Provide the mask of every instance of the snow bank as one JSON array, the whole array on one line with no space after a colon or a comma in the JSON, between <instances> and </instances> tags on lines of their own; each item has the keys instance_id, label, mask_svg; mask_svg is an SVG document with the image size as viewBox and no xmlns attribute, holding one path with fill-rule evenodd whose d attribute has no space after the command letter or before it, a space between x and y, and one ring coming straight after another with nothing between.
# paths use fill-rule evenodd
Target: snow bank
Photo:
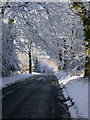
<instances>
[{"instance_id":1,"label":"snow bank","mask_svg":"<svg viewBox=\"0 0 90 120\"><path fill-rule=\"evenodd\" d=\"M13 74L7 77L2 77L2 83L0 79L0 88L6 87L7 85L11 85L13 83L24 80L35 75L39 75L39 73L35 73L35 72L31 74L24 73L24 74L19 73L21 74Z\"/></svg>"},{"instance_id":2,"label":"snow bank","mask_svg":"<svg viewBox=\"0 0 90 120\"><path fill-rule=\"evenodd\" d=\"M60 87L64 88L62 90L65 97L66 98L71 97L69 98L71 99L66 102L64 102L65 105L66 103L69 108L69 111L71 115L71 118L88 118L88 80L84 78L83 79L83 75L79 76L70 76L66 74L68 73L62 72L58 72L60 73L56 74L58 77L59 78L60 78L59 81ZM61 79L60 76L60 74L61 75ZM72 104L73 102L73 106ZM58 75L59 74L59 76Z\"/></svg>"},{"instance_id":3,"label":"snow bank","mask_svg":"<svg viewBox=\"0 0 90 120\"><path fill-rule=\"evenodd\" d=\"M62 79L66 78L67 74L68 73L63 71L59 71L54 74L56 75L58 79L61 79L64 78Z\"/></svg>"}]
</instances>

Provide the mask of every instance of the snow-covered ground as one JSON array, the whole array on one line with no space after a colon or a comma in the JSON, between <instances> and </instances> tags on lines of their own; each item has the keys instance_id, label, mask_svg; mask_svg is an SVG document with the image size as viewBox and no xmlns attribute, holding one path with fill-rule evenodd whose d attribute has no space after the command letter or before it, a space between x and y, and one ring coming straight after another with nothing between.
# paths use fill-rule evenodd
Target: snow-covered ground
<instances>
[{"instance_id":1,"label":"snow-covered ground","mask_svg":"<svg viewBox=\"0 0 90 120\"><path fill-rule=\"evenodd\" d=\"M2 80L0 77L0 88L6 87L7 86L19 81L23 81L24 80L35 75L39 75L39 73L34 73L30 74L26 73L20 74L22 73L18 74L13 74L7 77L2 77Z\"/></svg>"},{"instance_id":2,"label":"snow-covered ground","mask_svg":"<svg viewBox=\"0 0 90 120\"><path fill-rule=\"evenodd\" d=\"M59 81L60 87L62 88L63 94L66 99L69 97L71 99L66 102L63 103L66 104L67 104L69 112L70 112L71 118L88 118L88 79L83 77L83 74L79 76L80 75L76 75L70 76L72 75L67 74L67 72L61 71L62 72L57 72L56 75Z\"/></svg>"}]
</instances>

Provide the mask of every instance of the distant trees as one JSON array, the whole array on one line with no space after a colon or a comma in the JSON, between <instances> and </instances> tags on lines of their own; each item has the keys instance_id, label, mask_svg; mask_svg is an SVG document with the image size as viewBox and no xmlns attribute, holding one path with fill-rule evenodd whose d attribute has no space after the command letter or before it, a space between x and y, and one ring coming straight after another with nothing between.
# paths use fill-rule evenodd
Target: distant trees
<instances>
[{"instance_id":1,"label":"distant trees","mask_svg":"<svg viewBox=\"0 0 90 120\"><path fill-rule=\"evenodd\" d=\"M34 65L34 72L36 72L40 73L41 71L40 65L41 67L40 62L36 56L36 59Z\"/></svg>"}]
</instances>

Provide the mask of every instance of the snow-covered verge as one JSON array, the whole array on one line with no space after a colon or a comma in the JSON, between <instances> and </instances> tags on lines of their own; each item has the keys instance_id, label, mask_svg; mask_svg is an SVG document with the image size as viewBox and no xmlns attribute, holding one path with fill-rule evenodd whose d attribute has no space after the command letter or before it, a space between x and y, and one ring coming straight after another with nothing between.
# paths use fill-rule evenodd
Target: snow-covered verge
<instances>
[{"instance_id":1,"label":"snow-covered verge","mask_svg":"<svg viewBox=\"0 0 90 120\"><path fill-rule=\"evenodd\" d=\"M13 74L7 77L2 77L2 80L0 80L0 88L3 88L14 83L25 80L26 79L35 75L39 75L39 73L35 73L29 74L25 73L21 74L22 73L18 74Z\"/></svg>"},{"instance_id":2,"label":"snow-covered verge","mask_svg":"<svg viewBox=\"0 0 90 120\"><path fill-rule=\"evenodd\" d=\"M66 102L62 102L68 106L68 109L70 113L71 118L88 118L88 79L83 77L83 74L79 76L80 75L76 75L70 76L72 75L67 74L67 72L61 71L62 72L57 72L56 75L58 79L60 86L62 89L63 94L66 100L67 98L67 101Z\"/></svg>"}]
</instances>

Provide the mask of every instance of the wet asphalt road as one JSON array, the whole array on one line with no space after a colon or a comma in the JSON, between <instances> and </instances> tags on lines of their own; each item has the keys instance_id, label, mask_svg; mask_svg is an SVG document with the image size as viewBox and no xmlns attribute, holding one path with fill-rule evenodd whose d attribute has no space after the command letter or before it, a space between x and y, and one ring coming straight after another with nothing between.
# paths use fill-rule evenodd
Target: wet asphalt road
<instances>
[{"instance_id":1,"label":"wet asphalt road","mask_svg":"<svg viewBox=\"0 0 90 120\"><path fill-rule=\"evenodd\" d=\"M2 114L3 118L62 118L67 117L67 112L66 110L59 102L58 96L59 92L57 88L58 87L57 82L57 78L55 76L51 75L38 75L29 78L21 82L17 83L14 84L7 87L2 90Z\"/></svg>"}]
</instances>

